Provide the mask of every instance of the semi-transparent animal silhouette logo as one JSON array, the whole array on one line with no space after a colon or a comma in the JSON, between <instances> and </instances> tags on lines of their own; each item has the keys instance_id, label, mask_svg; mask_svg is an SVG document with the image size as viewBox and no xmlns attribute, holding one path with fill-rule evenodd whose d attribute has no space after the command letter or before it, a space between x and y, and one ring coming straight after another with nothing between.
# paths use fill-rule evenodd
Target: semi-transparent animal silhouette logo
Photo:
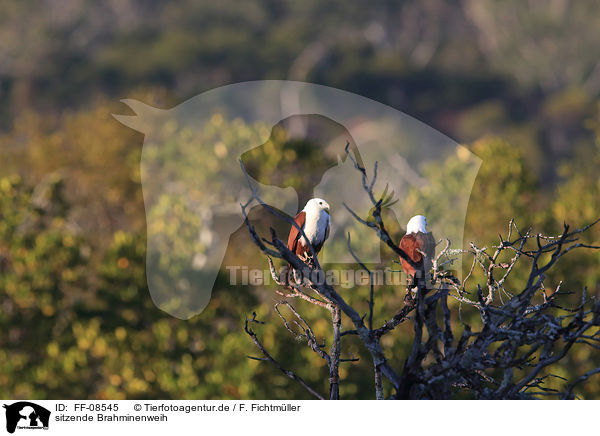
<instances>
[{"instance_id":1,"label":"semi-transparent animal silhouette logo","mask_svg":"<svg viewBox=\"0 0 600 436\"><path fill-rule=\"evenodd\" d=\"M379 263L379 244L375 235L356 223L343 204L366 219L372 205L363 190L360 176L344 152L347 143L352 153L372 178L374 163L378 163L376 192L391 194L390 210L402 228L409 217L418 213L427 215L436 236L451 239L455 248L461 247L467 203L481 161L467 150L433 129L394 109L360 96L324 86L289 81L258 81L230 85L201 94L169 110L160 110L134 100L123 100L136 114L114 116L124 124L145 134L140 170L147 221L147 279L152 298L159 308L179 318L188 318L201 312L207 305L219 274L231 234L244 222L240 206L252 196L247 180L240 168L240 159L244 161L256 189L265 202L293 217L309 198L316 196L326 199L331 206L332 232L323 252L323 263L355 263L347 250L347 234L351 235L353 250L367 263ZM239 263L244 261L243 254L258 252L240 248Z\"/></svg>"}]
</instances>

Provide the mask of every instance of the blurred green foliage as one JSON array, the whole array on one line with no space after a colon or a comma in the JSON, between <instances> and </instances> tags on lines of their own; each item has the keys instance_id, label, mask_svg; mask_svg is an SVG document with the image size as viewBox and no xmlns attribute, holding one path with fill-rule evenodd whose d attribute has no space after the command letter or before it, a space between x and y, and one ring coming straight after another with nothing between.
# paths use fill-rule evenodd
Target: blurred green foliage
<instances>
[{"instance_id":1,"label":"blurred green foliage","mask_svg":"<svg viewBox=\"0 0 600 436\"><path fill-rule=\"evenodd\" d=\"M273 307L273 286L228 285L228 271L220 274L210 303L204 313L185 322L168 316L155 307L146 284L146 227L139 166L143 137L116 122L109 114L124 112L117 99L129 96L160 107L171 106L206 89L237 81L268 78L306 80L352 91L394 106L458 140L483 160L468 207L464 241L491 246L513 217L521 229L558 233L564 221L579 228L600 216L600 141L598 39L597 24L596 3L589 1L518 2L466 1L457 6L441 0L361 3L305 1L191 2L66 0L46 3L3 1L0 19L0 273L0 397L13 398L310 398L302 388L267 364L246 358L256 352L242 328L245 315L255 311L266 324L255 329L271 353L323 393L327 388L327 370L321 359L282 328ZM575 250L548 275L549 288L564 280L563 289L597 293L600 276L599 254ZM344 337L344 352L362 358L358 363L343 363L341 393L344 398L374 398L371 364L356 338ZM299 153L274 142L260 165L248 166L266 181L280 164L299 168L316 164L311 153ZM212 130L203 132L202 142L211 143L216 156L227 154L218 135L249 142L268 126L220 125L217 119ZM241 227L233 236L224 264L266 268L266 263ZM588 349L576 348L554 372L570 378L600 364L600 356ZM404 324L382 342L392 362L403 362L411 342L411 327ZM374 323L386 320L403 304L399 289L378 287ZM454 170L467 155L456 154L444 162L444 180L434 166L421 170L434 183L458 187L465 175ZM299 308L320 338L329 335L327 314L299 303ZM159 224L168 227L171 219L197 220L185 208L163 202ZM367 311L368 287L340 291L360 311ZM181 176L202 175L210 181L211 161L189 161ZM264 234L272 223L282 235L287 227L253 209L252 220ZM584 398L600 398L600 380L596 376L576 392ZM194 146L196 139L183 134L167 152ZM429 222L442 219L453 198L435 206ZM434 200L416 191L403 200L415 206ZM586 242L600 242L600 227L581 236ZM517 290L525 272L517 271L509 286ZM292 170L285 182L295 183ZM476 322L478 314L463 314Z\"/></svg>"}]
</instances>

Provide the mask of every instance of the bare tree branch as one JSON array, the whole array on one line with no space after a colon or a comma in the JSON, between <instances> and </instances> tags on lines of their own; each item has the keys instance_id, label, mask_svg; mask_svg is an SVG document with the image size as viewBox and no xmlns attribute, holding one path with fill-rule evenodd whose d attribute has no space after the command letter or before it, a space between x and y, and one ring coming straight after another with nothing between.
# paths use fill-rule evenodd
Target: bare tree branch
<instances>
[{"instance_id":1,"label":"bare tree branch","mask_svg":"<svg viewBox=\"0 0 600 436\"><path fill-rule=\"evenodd\" d=\"M490 248L471 243L468 250L450 249L450 240L432 261L432 283L427 283L424 267L414 263L391 238L381 217L382 199L377 200L373 191L377 177L377 164L371 178L346 147L346 152L362 180L363 190L373 205L372 218L364 219L344 205L356 221L369 228L394 253L423 273L408 286L407 295L414 295L407 305L397 308L389 320L376 327L374 317L375 298L373 272L355 253L348 233L346 246L356 262L370 277L367 323L362 315L324 279L325 274L317 260L310 266L289 250L272 229L269 238L261 238L246 219L246 223L252 239L265 255L282 259L303 276L302 283L288 284L281 281L270 257L268 263L275 283L286 290L275 292L287 299L299 298L329 311L332 318L332 346L328 355L302 316L287 302L278 302L275 308L286 327L293 335L304 337L310 347L329 364L330 399L339 399L339 364L357 359L341 359L342 339L350 335L357 336L373 361L375 399L383 399L384 382L393 388L392 398L451 399L459 390L480 399L519 399L552 396L572 398L575 387L600 372L600 368L593 368L560 390L547 387L545 383L548 378L560 378L550 372L551 367L565 357L575 345L600 349L600 304L596 298L588 299L584 288L580 304L573 308L557 300L571 293L561 290L562 280L552 293L545 274L564 256L576 249L597 250L600 246L578 242L578 236L598 223L600 219L574 231L565 223L561 234L552 236L520 230L514 220L510 220L506 239L499 233L498 244ZM381 338L406 321L412 322L412 346L403 363L389 361L381 344ZM469 259L471 267L463 281L444 270L444 266L455 261L457 255ZM245 208L254 200L269 212L298 227L293 220L265 204L253 188L253 198L242 208L245 216ZM471 308L481 316L477 328L464 323L461 313L462 306ZM521 272L528 267L523 287L517 290L509 288L510 278L517 269ZM295 325L301 330L297 332L276 307L283 304L290 308L296 318ZM245 328L268 361L273 361L250 328ZM459 303L458 322L454 321L449 298ZM341 331L342 316L348 317L354 328Z\"/></svg>"},{"instance_id":2,"label":"bare tree branch","mask_svg":"<svg viewBox=\"0 0 600 436\"><path fill-rule=\"evenodd\" d=\"M256 335L249 326L249 322L257 322L255 313L252 319L246 318L244 328L245 332L250 336L255 344L259 349L265 357L263 359L270 362L274 365L282 372L290 378L298 382L308 391L318 399L324 400L323 396L307 384L302 378L291 371L286 369L279 364L266 350ZM258 359L248 356L250 358L258 360L264 360L262 359Z\"/></svg>"}]
</instances>

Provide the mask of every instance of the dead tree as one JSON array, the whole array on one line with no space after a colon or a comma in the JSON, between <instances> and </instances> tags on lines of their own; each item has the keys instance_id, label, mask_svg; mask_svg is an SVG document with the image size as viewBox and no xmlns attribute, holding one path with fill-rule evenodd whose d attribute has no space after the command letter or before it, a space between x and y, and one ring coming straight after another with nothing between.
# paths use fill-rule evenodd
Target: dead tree
<instances>
[{"instance_id":1,"label":"dead tree","mask_svg":"<svg viewBox=\"0 0 600 436\"><path fill-rule=\"evenodd\" d=\"M274 306L284 325L294 336L303 338L311 349L327 362L329 369L330 399L339 399L339 364L347 359L342 358L342 341L346 335L357 335L373 361L375 398L384 399L383 382L389 383L393 389L392 399L449 399L464 391L477 399L526 399L547 396L568 399L573 398L573 388L599 372L600 368L593 369L573 380L565 380L562 390L550 389L543 384L551 374L550 367L565 357L576 343L600 350L600 304L595 297L588 298L584 289L577 307L564 307L558 304L558 297L565 294L560 285L550 295L544 284L547 272L563 256L575 249L596 249L600 247L579 242L577 236L599 222L600 219L581 229L572 230L565 224L562 234L554 237L520 231L514 221L509 222L507 238L499 236L498 244L490 248L472 245L466 250L452 250L449 240L433 261L433 283L418 278L412 284L413 299L381 326L373 326L374 299L372 273L354 254L348 234L348 249L362 269L371 276L369 313L363 317L324 279L325 274L312 250L313 262L308 264L292 253L271 228L270 239L261 237L247 219L246 208L255 199L268 211L295 226L294 220L265 204L253 189L254 197L242 209L251 238L267 257L273 278L279 287L274 291L284 299ZM355 219L367 227L396 254L418 268L390 237L381 216L382 199L377 199L373 191L377 175L377 163L370 181L366 172L345 149L362 179L363 188L373 205L372 219L361 218L346 206ZM290 301L299 298L330 311L332 326L332 348L326 351L307 322ZM404 362L388 361L380 339L402 323L412 321L414 334L412 346ZM284 368L262 345L250 324L261 323L254 315L246 319L244 328L264 357L254 359L269 361L288 376L300 383L317 398L325 398L292 371ZM469 325L449 309L449 298L478 312L481 319L477 329ZM443 269L454 257L472 258L470 271L462 281ZM281 282L271 257L282 258L301 276L292 283ZM507 280L516 267L527 265L528 275L524 288L517 291L506 289ZM354 328L341 331L341 315L350 320ZM293 320L286 319L278 308L284 304L294 316ZM486 283L472 283L475 269L479 269ZM427 277L423 270L419 277Z\"/></svg>"}]
</instances>

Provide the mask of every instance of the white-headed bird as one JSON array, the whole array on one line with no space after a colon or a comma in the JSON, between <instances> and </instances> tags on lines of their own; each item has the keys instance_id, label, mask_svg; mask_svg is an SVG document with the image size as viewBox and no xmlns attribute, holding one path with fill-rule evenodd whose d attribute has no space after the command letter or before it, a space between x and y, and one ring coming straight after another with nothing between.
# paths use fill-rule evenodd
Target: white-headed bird
<instances>
[{"instance_id":1,"label":"white-headed bird","mask_svg":"<svg viewBox=\"0 0 600 436\"><path fill-rule=\"evenodd\" d=\"M308 201L302 211L295 216L295 221L300 228L302 228L305 234L313 248L316 256L322 248L325 241L328 237L330 232L330 226L329 205L325 200L318 198L313 198ZM297 227L292 225L289 234L287 246L289 250L293 252L302 259L306 259L311 253L305 237L302 237Z\"/></svg>"},{"instance_id":2,"label":"white-headed bird","mask_svg":"<svg viewBox=\"0 0 600 436\"><path fill-rule=\"evenodd\" d=\"M411 218L407 224L406 233L401 240L399 246L419 268L425 263L424 269L426 273L431 269L432 263L435 253L435 241L433 235L426 230L427 221L425 216L421 215L416 215ZM400 257L401 264L404 272L412 278L414 278L417 270L404 259Z\"/></svg>"}]
</instances>

